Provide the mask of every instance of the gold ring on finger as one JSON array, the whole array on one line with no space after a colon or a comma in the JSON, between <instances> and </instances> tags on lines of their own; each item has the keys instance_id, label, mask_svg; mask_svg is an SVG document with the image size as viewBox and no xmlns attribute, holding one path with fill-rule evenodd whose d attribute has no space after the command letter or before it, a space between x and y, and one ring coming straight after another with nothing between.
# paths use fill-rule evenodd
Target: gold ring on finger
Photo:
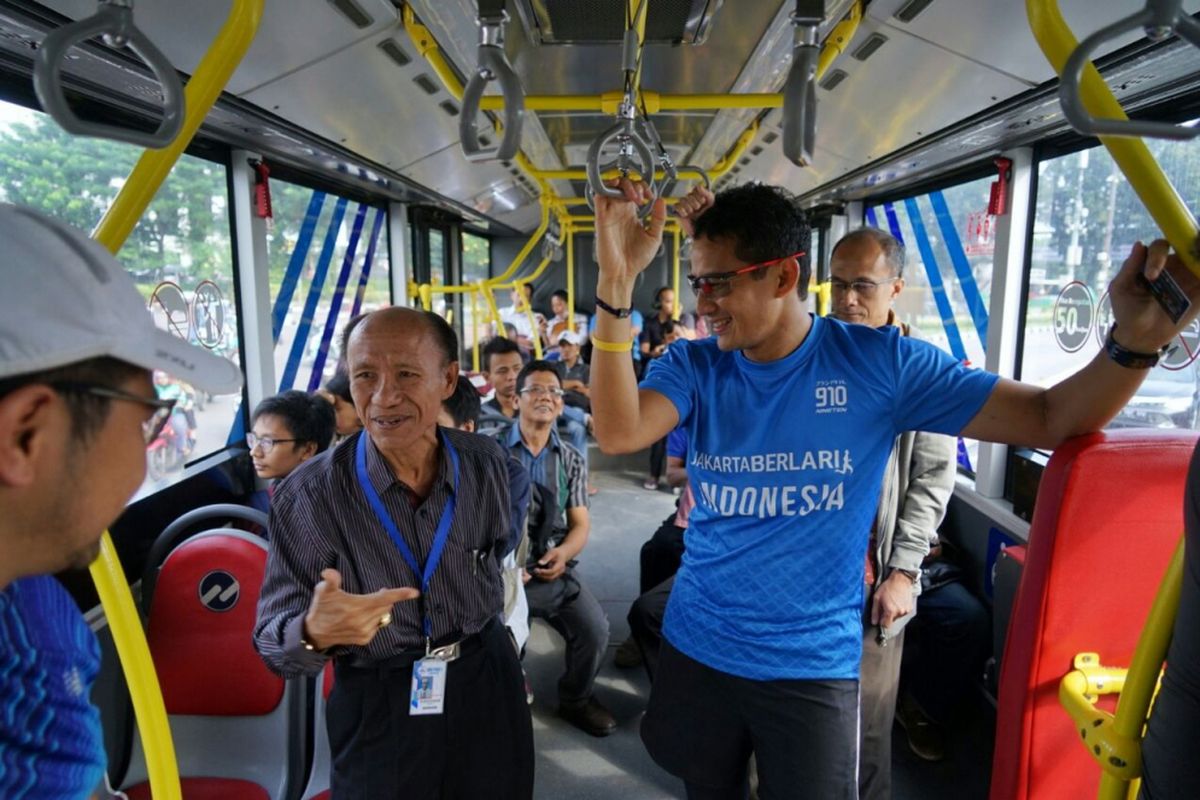
<instances>
[{"instance_id":1,"label":"gold ring on finger","mask_svg":"<svg viewBox=\"0 0 1200 800\"><path fill-rule=\"evenodd\" d=\"M385 612L380 618L378 623L380 628L383 628L389 625L392 621L392 616L390 612Z\"/></svg>"}]
</instances>

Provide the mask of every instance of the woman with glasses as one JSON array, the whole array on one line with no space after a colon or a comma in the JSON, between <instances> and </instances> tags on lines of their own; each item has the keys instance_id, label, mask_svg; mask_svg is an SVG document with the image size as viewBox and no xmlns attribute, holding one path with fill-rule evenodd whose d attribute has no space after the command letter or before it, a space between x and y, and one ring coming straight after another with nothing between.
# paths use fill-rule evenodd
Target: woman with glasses
<instances>
[{"instance_id":1,"label":"woman with glasses","mask_svg":"<svg viewBox=\"0 0 1200 800\"><path fill-rule=\"evenodd\" d=\"M302 463L327 449L335 434L335 416L333 407L321 396L296 390L290 390L265 399L255 408L251 432L245 435L257 476L267 480L281 480Z\"/></svg>"}]
</instances>

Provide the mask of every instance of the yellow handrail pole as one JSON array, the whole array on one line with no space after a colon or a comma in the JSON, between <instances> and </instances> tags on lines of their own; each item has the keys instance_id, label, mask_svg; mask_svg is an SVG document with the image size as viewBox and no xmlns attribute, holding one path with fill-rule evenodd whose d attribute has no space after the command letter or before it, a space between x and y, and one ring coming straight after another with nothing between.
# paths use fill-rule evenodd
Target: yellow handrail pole
<instances>
[{"instance_id":1,"label":"yellow handrail pole","mask_svg":"<svg viewBox=\"0 0 1200 800\"><path fill-rule=\"evenodd\" d=\"M575 331L575 272L573 235L569 227L565 232L564 243L566 250L566 261L567 265L566 288L568 298L567 302L568 308L567 313L568 329L579 334L579 331Z\"/></svg>"},{"instance_id":2,"label":"yellow handrail pole","mask_svg":"<svg viewBox=\"0 0 1200 800\"><path fill-rule=\"evenodd\" d=\"M680 293L681 271L680 244L681 246L681 233L677 228L672 235L672 263L673 267L672 288L675 299L672 316L677 323L681 317L682 296Z\"/></svg>"},{"instance_id":3,"label":"yellow handrail pole","mask_svg":"<svg viewBox=\"0 0 1200 800\"><path fill-rule=\"evenodd\" d=\"M496 335L504 337L506 333L501 316L496 305L492 290L484 281L480 285L481 292L488 307L490 316L496 331Z\"/></svg>"},{"instance_id":4,"label":"yellow handrail pole","mask_svg":"<svg viewBox=\"0 0 1200 800\"><path fill-rule=\"evenodd\" d=\"M478 303L480 290L476 286L476 291L471 293L472 334L473 338L472 357L473 371L477 373L480 371L479 314L479 305Z\"/></svg>"},{"instance_id":5,"label":"yellow handrail pole","mask_svg":"<svg viewBox=\"0 0 1200 800\"><path fill-rule=\"evenodd\" d=\"M863 5L862 0L857 0L849 10L845 17L832 29L822 45L815 75L816 80L820 80L834 60L843 53L855 34L861 21L863 12Z\"/></svg>"},{"instance_id":6,"label":"yellow handrail pole","mask_svg":"<svg viewBox=\"0 0 1200 800\"><path fill-rule=\"evenodd\" d=\"M427 312L432 312L432 285L428 283L423 283L418 288L418 295L423 309Z\"/></svg>"},{"instance_id":7,"label":"yellow handrail pole","mask_svg":"<svg viewBox=\"0 0 1200 800\"><path fill-rule=\"evenodd\" d=\"M160 150L148 150L143 154L93 234L94 238L114 254L118 251L130 234L174 165L192 139L251 44L261 19L265 0L235 0L226 21L185 87L185 120L179 136L167 147Z\"/></svg>"},{"instance_id":8,"label":"yellow handrail pole","mask_svg":"<svg viewBox=\"0 0 1200 800\"><path fill-rule=\"evenodd\" d=\"M1100 136L1101 140L1149 213L1185 264L1200 277L1200 260L1193 250L1198 225L1142 139L1126 137ZM1026 9L1031 29L1047 59L1060 75L1068 59L1078 43L1062 16L1055 0L1026 0ZM1093 116L1115 119L1127 119L1123 109L1090 61L1085 67L1080 82L1080 93L1084 105Z\"/></svg>"},{"instance_id":9,"label":"yellow handrail pole","mask_svg":"<svg viewBox=\"0 0 1200 800\"><path fill-rule=\"evenodd\" d=\"M484 281L485 285L495 288L503 282L509 281L548 229L550 216L550 200L544 196L540 204L541 216L539 225L502 275Z\"/></svg>"},{"instance_id":10,"label":"yellow handrail pole","mask_svg":"<svg viewBox=\"0 0 1200 800\"><path fill-rule=\"evenodd\" d=\"M1113 728L1116 735L1134 741L1140 740L1150 706L1168 649L1181 596L1185 544L1182 535L1167 569L1136 647L1114 715ZM1103 771L1098 799L1125 798L1129 784Z\"/></svg>"},{"instance_id":11,"label":"yellow handrail pole","mask_svg":"<svg viewBox=\"0 0 1200 800\"><path fill-rule=\"evenodd\" d=\"M771 109L783 107L783 95L779 93L695 94L665 94L643 89L637 95L639 109L644 102L648 113L653 114L665 111L708 111L730 109ZM607 92L599 95L526 95L525 100L525 109L536 112L581 112L610 115L615 113L622 98L622 92ZM480 108L486 111L503 111L505 99L500 95L487 95L481 99Z\"/></svg>"},{"instance_id":12,"label":"yellow handrail pole","mask_svg":"<svg viewBox=\"0 0 1200 800\"><path fill-rule=\"evenodd\" d=\"M636 98L640 88L640 82L642 71L642 58L644 51L646 21L648 14L649 0L628 0L629 15L633 21L633 28L636 32L637 38L637 67L633 76L630 88Z\"/></svg>"},{"instance_id":13,"label":"yellow handrail pole","mask_svg":"<svg viewBox=\"0 0 1200 800\"><path fill-rule=\"evenodd\" d=\"M126 240L183 151L190 142L252 42L260 22L265 0L235 0L227 19L185 88L185 120L179 136L166 148L146 151L140 158L116 198L93 233L93 238L115 255ZM132 594L108 530L101 536L100 551L90 570L124 670L145 752L147 772L153 796L161 800L179 800L182 796L175 752L161 690Z\"/></svg>"}]
</instances>

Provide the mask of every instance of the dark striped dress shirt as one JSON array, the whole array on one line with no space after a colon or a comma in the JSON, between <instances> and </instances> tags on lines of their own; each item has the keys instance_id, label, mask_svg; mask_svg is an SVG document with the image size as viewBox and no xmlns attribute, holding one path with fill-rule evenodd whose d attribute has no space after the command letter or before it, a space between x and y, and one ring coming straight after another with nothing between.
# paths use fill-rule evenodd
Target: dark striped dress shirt
<instances>
[{"instance_id":1,"label":"dark striped dress shirt","mask_svg":"<svg viewBox=\"0 0 1200 800\"><path fill-rule=\"evenodd\" d=\"M318 673L330 656L358 667L425 647L418 601L404 602L392 607L393 621L364 646L338 646L320 654L302 646L303 621L322 570L333 567L342 575L342 590L360 595L385 588L420 587L420 582L374 514L358 484L355 467L356 436L300 466L276 487L270 515L270 549L254 634L255 645L268 667L284 676ZM456 509L448 541L423 603L432 621L434 643L443 643L476 633L502 612L503 592L499 562L510 541L510 461L503 449L491 438L442 428L459 455L460 471ZM440 448L439 473L427 497L414 508L409 489L399 481L373 443L367 444L367 474L413 554L423 566L431 548L438 522L453 488L453 472L444 448Z\"/></svg>"}]
</instances>

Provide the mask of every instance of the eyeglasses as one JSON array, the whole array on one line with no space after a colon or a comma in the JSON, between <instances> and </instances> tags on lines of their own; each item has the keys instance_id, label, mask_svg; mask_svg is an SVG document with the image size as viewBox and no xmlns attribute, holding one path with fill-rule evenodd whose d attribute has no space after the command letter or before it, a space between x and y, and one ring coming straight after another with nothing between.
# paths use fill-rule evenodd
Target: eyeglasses
<instances>
[{"instance_id":1,"label":"eyeglasses","mask_svg":"<svg viewBox=\"0 0 1200 800\"><path fill-rule=\"evenodd\" d=\"M861 297L867 298L872 297L881 286L893 283L900 278L892 277L879 282L863 279L858 279L851 282L847 282L834 278L829 281L832 293L844 294L852 290Z\"/></svg>"},{"instance_id":2,"label":"eyeglasses","mask_svg":"<svg viewBox=\"0 0 1200 800\"><path fill-rule=\"evenodd\" d=\"M279 439L268 437L260 437L251 432L246 434L245 439L247 445L252 452L257 446L264 455L269 455L276 444L285 443L296 443L304 440L294 438L286 439Z\"/></svg>"},{"instance_id":3,"label":"eyeglasses","mask_svg":"<svg viewBox=\"0 0 1200 800\"><path fill-rule=\"evenodd\" d=\"M142 423L144 442L148 447L157 438L167 423L176 404L176 399L150 398L108 387L76 382L56 382L50 384L56 391L89 394L94 396L138 403L154 409L150 417Z\"/></svg>"},{"instance_id":4,"label":"eyeglasses","mask_svg":"<svg viewBox=\"0 0 1200 800\"><path fill-rule=\"evenodd\" d=\"M702 276L687 275L687 279L695 296L713 299L728 295L731 290L733 280L739 276L765 269L790 259L803 257L806 253L802 250L790 255L767 261L749 265L739 269L731 271Z\"/></svg>"},{"instance_id":5,"label":"eyeglasses","mask_svg":"<svg viewBox=\"0 0 1200 800\"><path fill-rule=\"evenodd\" d=\"M559 398L564 395L564 390L557 388L540 386L538 385L529 385L520 390L521 394L529 395L535 397L544 397Z\"/></svg>"}]
</instances>

